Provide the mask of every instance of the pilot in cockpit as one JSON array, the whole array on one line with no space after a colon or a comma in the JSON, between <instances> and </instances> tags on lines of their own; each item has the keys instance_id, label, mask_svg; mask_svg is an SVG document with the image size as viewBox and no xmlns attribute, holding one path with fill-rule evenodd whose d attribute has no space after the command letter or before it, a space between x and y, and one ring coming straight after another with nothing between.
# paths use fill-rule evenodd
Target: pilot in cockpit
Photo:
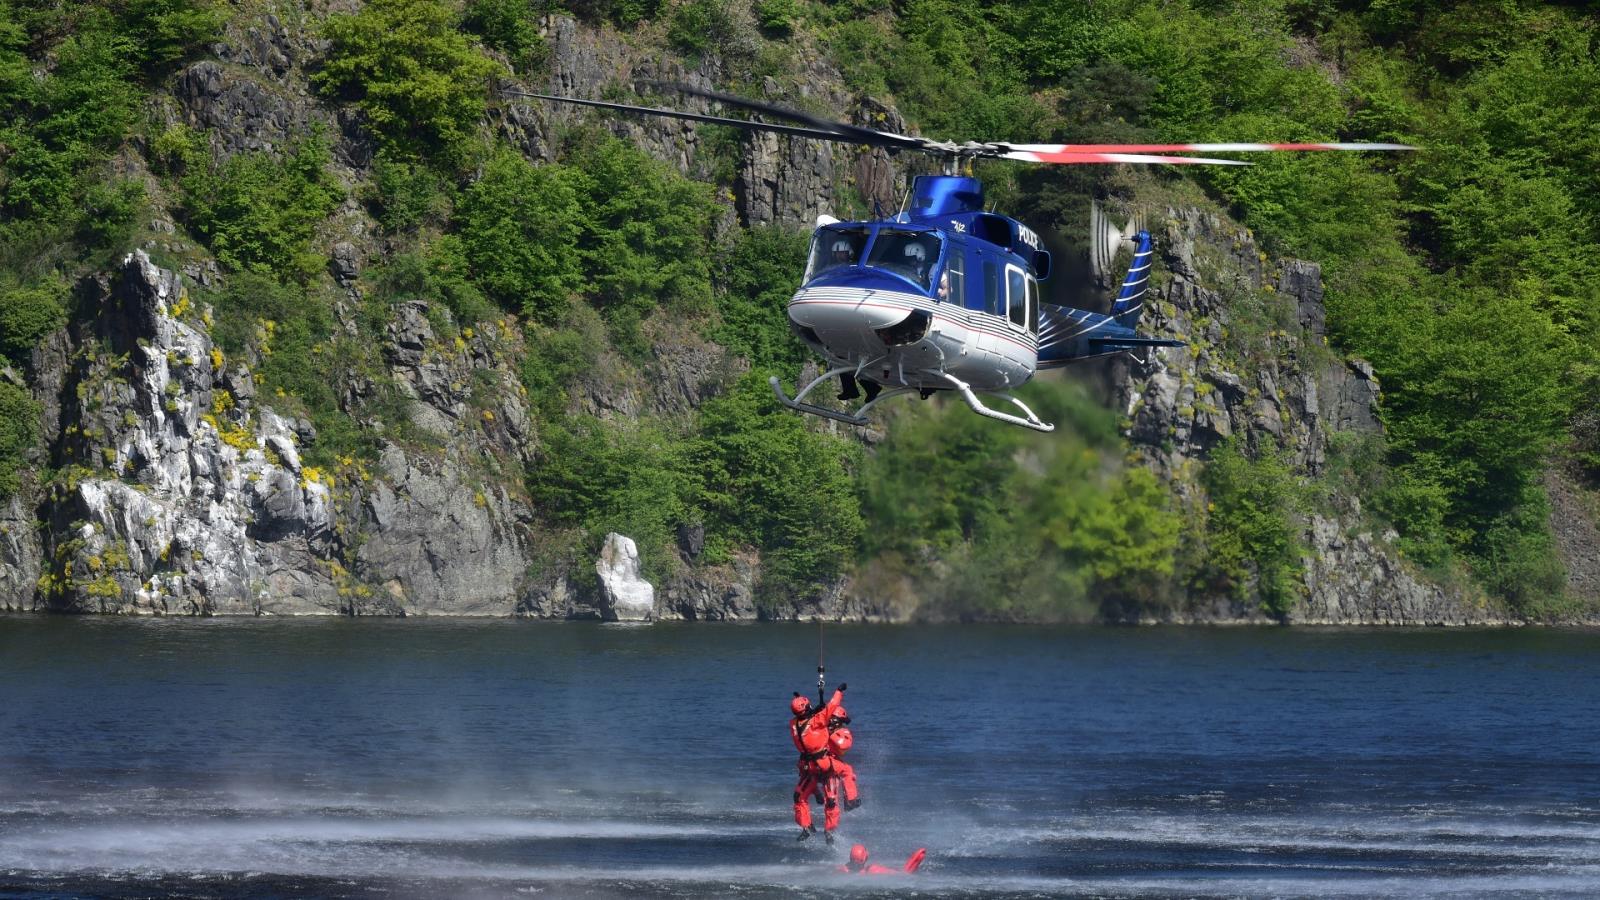
<instances>
[{"instance_id":1,"label":"pilot in cockpit","mask_svg":"<svg viewBox=\"0 0 1600 900\"><path fill-rule=\"evenodd\" d=\"M912 240L904 247L905 265L911 269L916 279L924 285L929 283L929 267L927 250L920 241Z\"/></svg>"},{"instance_id":2,"label":"pilot in cockpit","mask_svg":"<svg viewBox=\"0 0 1600 900\"><path fill-rule=\"evenodd\" d=\"M853 264L853 249L849 241L843 238L838 238L833 242L831 263L836 266Z\"/></svg>"}]
</instances>

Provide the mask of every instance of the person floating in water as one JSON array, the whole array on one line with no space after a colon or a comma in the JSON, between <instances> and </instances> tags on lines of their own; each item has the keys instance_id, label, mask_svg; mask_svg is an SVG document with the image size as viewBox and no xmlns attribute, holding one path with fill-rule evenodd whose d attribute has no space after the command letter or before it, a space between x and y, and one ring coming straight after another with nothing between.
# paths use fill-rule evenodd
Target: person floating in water
<instances>
[{"instance_id":1,"label":"person floating in water","mask_svg":"<svg viewBox=\"0 0 1600 900\"><path fill-rule=\"evenodd\" d=\"M849 862L838 867L837 871L844 873L880 875L914 873L919 869L926 855L926 848L919 848L909 857L901 869L896 869L876 864L869 863L869 854L864 845L857 843L851 847Z\"/></svg>"},{"instance_id":2,"label":"person floating in water","mask_svg":"<svg viewBox=\"0 0 1600 900\"><path fill-rule=\"evenodd\" d=\"M841 758L853 745L853 735L849 727L851 720L845 708L840 704L829 719L829 736L828 749L831 767L837 782L836 793L842 798L844 811L851 811L861 804L854 768Z\"/></svg>"},{"instance_id":3,"label":"person floating in water","mask_svg":"<svg viewBox=\"0 0 1600 900\"><path fill-rule=\"evenodd\" d=\"M832 760L829 751L828 723L840 705L847 685L842 683L825 704L819 708L797 692L789 705L793 717L790 723L791 738L800 755L797 765L799 777L793 796L795 821L801 830L798 840L805 840L815 833L809 804L814 796L822 803L824 810L824 831L826 840L831 844L838 825L839 809Z\"/></svg>"}]
</instances>

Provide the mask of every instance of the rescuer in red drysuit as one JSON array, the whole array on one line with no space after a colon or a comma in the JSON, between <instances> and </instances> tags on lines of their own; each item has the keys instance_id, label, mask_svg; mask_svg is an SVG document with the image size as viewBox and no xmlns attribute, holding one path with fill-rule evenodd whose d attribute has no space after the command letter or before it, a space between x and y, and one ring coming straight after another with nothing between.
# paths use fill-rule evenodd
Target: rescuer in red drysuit
<instances>
[{"instance_id":1,"label":"rescuer in red drysuit","mask_svg":"<svg viewBox=\"0 0 1600 900\"><path fill-rule=\"evenodd\" d=\"M808 699L796 693L789 704L793 717L790 723L791 740L801 755L797 763L799 778L793 795L795 820L801 830L798 839L803 841L815 832L810 811L810 800L814 795L823 804L825 838L831 844L840 817L829 745L828 723L841 703L846 684L841 683L826 704L819 708L813 706Z\"/></svg>"},{"instance_id":2,"label":"rescuer in red drysuit","mask_svg":"<svg viewBox=\"0 0 1600 900\"><path fill-rule=\"evenodd\" d=\"M863 844L852 845L849 862L836 868L839 872L855 874L869 874L876 875L913 873L917 871L925 858L926 852L925 848L920 848L909 857L901 869L896 869L868 862L869 854Z\"/></svg>"},{"instance_id":3,"label":"rescuer in red drysuit","mask_svg":"<svg viewBox=\"0 0 1600 900\"><path fill-rule=\"evenodd\" d=\"M844 811L852 810L861 805L853 766L843 761L842 757L853 745L853 734L849 728L850 718L843 705L836 707L829 721L829 738L828 751L833 772L838 784L836 791L842 798Z\"/></svg>"}]
</instances>

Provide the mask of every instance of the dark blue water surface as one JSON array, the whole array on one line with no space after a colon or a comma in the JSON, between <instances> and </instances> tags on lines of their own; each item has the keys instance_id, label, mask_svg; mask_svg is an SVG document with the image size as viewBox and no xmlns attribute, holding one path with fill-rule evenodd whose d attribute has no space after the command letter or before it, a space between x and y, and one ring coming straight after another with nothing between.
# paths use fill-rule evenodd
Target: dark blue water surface
<instances>
[{"instance_id":1,"label":"dark blue water surface","mask_svg":"<svg viewBox=\"0 0 1600 900\"><path fill-rule=\"evenodd\" d=\"M848 681L864 807L845 815L840 846L796 842L789 804L794 756L786 734L788 696L815 683L817 626L600 625L446 620L150 620L0 616L0 894L70 896L778 896L916 892L935 896L1600 895L1600 633L1565 631L1481 631L828 626L829 680ZM920 874L869 879L832 873L850 841L863 841L886 864L926 846L929 859Z\"/></svg>"}]
</instances>

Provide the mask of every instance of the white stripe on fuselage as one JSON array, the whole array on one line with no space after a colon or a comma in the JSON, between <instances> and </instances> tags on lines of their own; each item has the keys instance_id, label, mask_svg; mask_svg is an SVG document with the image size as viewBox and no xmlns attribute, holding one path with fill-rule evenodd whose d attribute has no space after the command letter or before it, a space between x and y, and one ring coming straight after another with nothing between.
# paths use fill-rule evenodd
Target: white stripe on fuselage
<instances>
[{"instance_id":1,"label":"white stripe on fuselage","mask_svg":"<svg viewBox=\"0 0 1600 900\"><path fill-rule=\"evenodd\" d=\"M929 312L936 322L941 320L975 332L981 332L1008 342L1029 353L1037 353L1038 341L1035 336L1013 328L1007 318L982 311L969 309L950 302L940 302L914 293L835 286L801 288L789 302L790 309L812 306L844 306L854 308L869 306L902 311L908 314L915 309Z\"/></svg>"}]
</instances>

